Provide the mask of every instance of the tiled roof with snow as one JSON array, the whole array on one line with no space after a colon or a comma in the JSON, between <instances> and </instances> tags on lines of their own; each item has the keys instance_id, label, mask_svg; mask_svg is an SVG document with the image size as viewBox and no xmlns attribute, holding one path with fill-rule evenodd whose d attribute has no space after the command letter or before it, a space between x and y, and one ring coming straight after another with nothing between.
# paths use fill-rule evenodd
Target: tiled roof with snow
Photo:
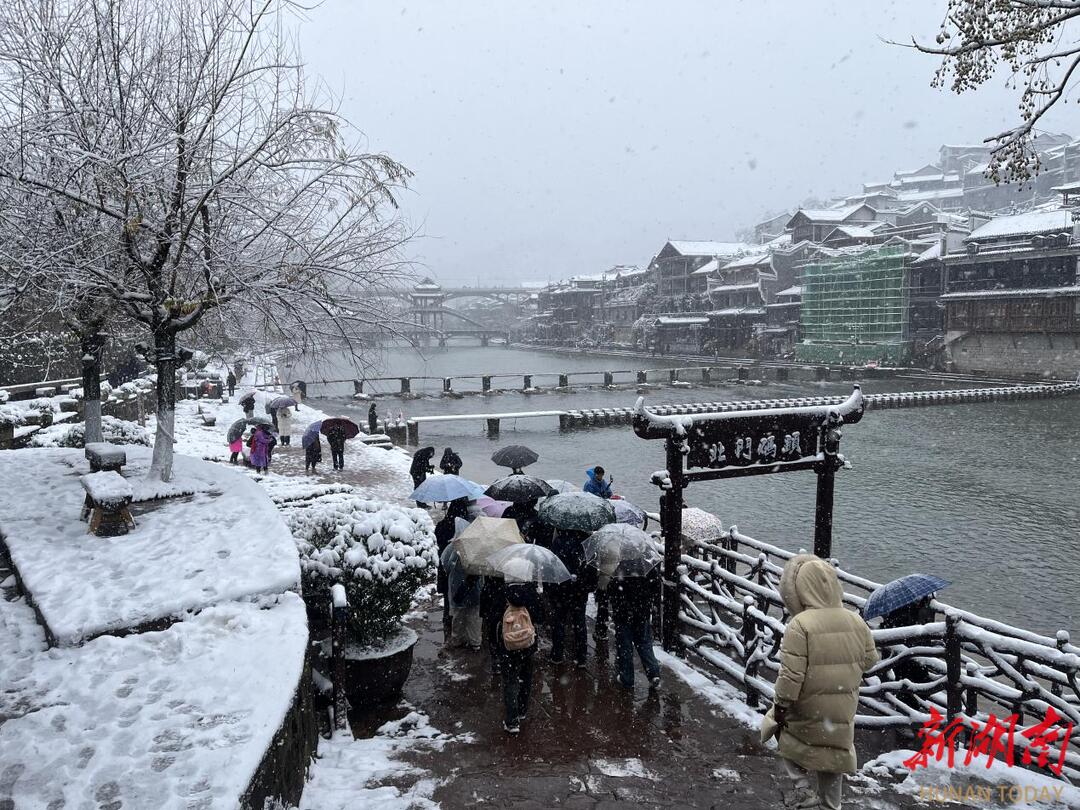
<instances>
[{"instance_id":1,"label":"tiled roof with snow","mask_svg":"<svg viewBox=\"0 0 1080 810\"><path fill-rule=\"evenodd\" d=\"M718 260L714 258L701 267L694 271L693 271L692 275L707 275L718 270L720 265Z\"/></svg>"},{"instance_id":2,"label":"tiled roof with snow","mask_svg":"<svg viewBox=\"0 0 1080 810\"><path fill-rule=\"evenodd\" d=\"M926 262L942 258L942 243L939 241L934 244L918 255L915 261L917 263Z\"/></svg>"},{"instance_id":3,"label":"tiled roof with snow","mask_svg":"<svg viewBox=\"0 0 1080 810\"><path fill-rule=\"evenodd\" d=\"M757 282L751 283L733 284L713 286L709 287L709 293L724 293L750 291L760 290Z\"/></svg>"},{"instance_id":4,"label":"tiled roof with snow","mask_svg":"<svg viewBox=\"0 0 1080 810\"><path fill-rule=\"evenodd\" d=\"M740 242L727 242L680 240L672 240L668 242L676 251L685 256L733 256L753 250L756 246Z\"/></svg>"},{"instance_id":5,"label":"tiled roof with snow","mask_svg":"<svg viewBox=\"0 0 1080 810\"><path fill-rule=\"evenodd\" d=\"M964 194L964 190L958 186L954 188L939 189L920 191L906 191L898 194L898 201L902 202L931 200L940 199L951 199L962 198Z\"/></svg>"},{"instance_id":6,"label":"tiled roof with snow","mask_svg":"<svg viewBox=\"0 0 1080 810\"><path fill-rule=\"evenodd\" d=\"M803 292L803 287L799 284L794 286L790 287L776 293L777 297L784 296L792 296L797 295L801 296Z\"/></svg>"},{"instance_id":7,"label":"tiled roof with snow","mask_svg":"<svg viewBox=\"0 0 1080 810\"><path fill-rule=\"evenodd\" d=\"M1044 288L999 289L993 290L977 290L947 293L941 296L941 300L952 300L975 299L990 297L1001 298L1024 297L1051 297L1066 296L1071 297L1075 296L1080 297L1080 286L1071 286L1069 287Z\"/></svg>"},{"instance_id":8,"label":"tiled roof with snow","mask_svg":"<svg viewBox=\"0 0 1080 810\"><path fill-rule=\"evenodd\" d=\"M771 260L771 256L766 252L761 254L752 254L738 258L724 265L724 270L756 266L766 266L770 264Z\"/></svg>"},{"instance_id":9,"label":"tiled roof with snow","mask_svg":"<svg viewBox=\"0 0 1080 810\"><path fill-rule=\"evenodd\" d=\"M1015 236L1071 231L1073 223L1072 212L1064 208L1048 211L1037 211L995 218L975 229L964 241L977 241L985 239L998 239Z\"/></svg>"}]
</instances>

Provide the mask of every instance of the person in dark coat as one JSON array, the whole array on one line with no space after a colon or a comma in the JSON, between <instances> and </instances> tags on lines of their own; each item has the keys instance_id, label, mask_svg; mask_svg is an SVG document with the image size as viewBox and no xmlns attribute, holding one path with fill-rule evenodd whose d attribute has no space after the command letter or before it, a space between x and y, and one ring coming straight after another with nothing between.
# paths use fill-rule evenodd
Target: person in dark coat
<instances>
[{"instance_id":1,"label":"person in dark coat","mask_svg":"<svg viewBox=\"0 0 1080 810\"><path fill-rule=\"evenodd\" d=\"M521 722L526 719L533 678L533 662L537 644L535 640L531 647L523 650L507 650L501 641L502 615L507 605L526 608L534 627L538 627L541 617L538 594L535 583L513 583L506 584L505 597L499 610L498 639L497 646L502 683L505 711L504 730L511 734L518 734Z\"/></svg>"},{"instance_id":2,"label":"person in dark coat","mask_svg":"<svg viewBox=\"0 0 1080 810\"><path fill-rule=\"evenodd\" d=\"M305 449L305 471L316 472L316 465L322 461L322 455L321 440L318 435L315 435L314 441L309 444Z\"/></svg>"},{"instance_id":3,"label":"person in dark coat","mask_svg":"<svg viewBox=\"0 0 1080 810\"><path fill-rule=\"evenodd\" d=\"M460 456L449 447L446 447L439 464L440 470L445 474L459 475L462 465L462 460Z\"/></svg>"},{"instance_id":4,"label":"person in dark coat","mask_svg":"<svg viewBox=\"0 0 1080 810\"><path fill-rule=\"evenodd\" d=\"M230 397L234 395L235 388L237 380L235 374L231 371L227 374L226 382L227 386Z\"/></svg>"},{"instance_id":5,"label":"person in dark coat","mask_svg":"<svg viewBox=\"0 0 1080 810\"><path fill-rule=\"evenodd\" d=\"M369 434L374 435L378 433L378 425L376 404L372 402L369 407L368 412L368 418Z\"/></svg>"},{"instance_id":6,"label":"person in dark coat","mask_svg":"<svg viewBox=\"0 0 1080 810\"><path fill-rule=\"evenodd\" d=\"M551 585L551 628L552 638L551 659L552 663L561 663L563 659L567 623L571 625L573 636L573 654L576 666L583 669L586 665L587 646L586 602L593 585L589 575L594 569L585 565L583 543L587 535L583 531L559 530L555 532L551 548L572 575L571 581Z\"/></svg>"},{"instance_id":7,"label":"person in dark coat","mask_svg":"<svg viewBox=\"0 0 1080 810\"><path fill-rule=\"evenodd\" d=\"M636 649L651 686L658 687L660 682L660 667L653 650L653 641L651 627L651 611L660 585L659 568L655 568L645 577L624 577L612 579L606 589L610 602L614 623L616 643L616 664L618 681L623 688L632 689L634 684L634 669L633 654Z\"/></svg>"},{"instance_id":8,"label":"person in dark coat","mask_svg":"<svg viewBox=\"0 0 1080 810\"><path fill-rule=\"evenodd\" d=\"M247 419L253 418L255 406L255 396L254 391L244 396L239 402Z\"/></svg>"},{"instance_id":9,"label":"person in dark coat","mask_svg":"<svg viewBox=\"0 0 1080 810\"><path fill-rule=\"evenodd\" d=\"M515 520L523 539L527 542L550 548L553 534L551 527L541 521L537 512L538 499L526 502L509 505L503 512L502 517Z\"/></svg>"},{"instance_id":10,"label":"person in dark coat","mask_svg":"<svg viewBox=\"0 0 1080 810\"><path fill-rule=\"evenodd\" d=\"M433 447L425 447L416 451L413 457L410 469L410 474L414 483L414 487L419 487L426 479L427 475L434 472L434 468L431 463L435 451ZM423 508L427 507L427 503L417 502L417 506Z\"/></svg>"},{"instance_id":11,"label":"person in dark coat","mask_svg":"<svg viewBox=\"0 0 1080 810\"><path fill-rule=\"evenodd\" d=\"M468 520L468 506L469 502L467 498L462 498L450 502L445 515L435 526L435 536L440 560L443 552L455 536L457 518ZM443 595L443 625L450 625L450 596L448 592L448 584L447 573L440 562L437 572L437 592Z\"/></svg>"},{"instance_id":12,"label":"person in dark coat","mask_svg":"<svg viewBox=\"0 0 1080 810\"><path fill-rule=\"evenodd\" d=\"M336 470L343 470L343 455L346 438L345 437L344 430L337 426L332 426L326 434L332 457L333 467Z\"/></svg>"},{"instance_id":13,"label":"person in dark coat","mask_svg":"<svg viewBox=\"0 0 1080 810\"><path fill-rule=\"evenodd\" d=\"M500 659L499 652L500 648L499 629L506 604L506 584L503 576L483 576L480 595L480 611L484 643L489 646L491 668L492 674L497 675L499 671Z\"/></svg>"}]
</instances>

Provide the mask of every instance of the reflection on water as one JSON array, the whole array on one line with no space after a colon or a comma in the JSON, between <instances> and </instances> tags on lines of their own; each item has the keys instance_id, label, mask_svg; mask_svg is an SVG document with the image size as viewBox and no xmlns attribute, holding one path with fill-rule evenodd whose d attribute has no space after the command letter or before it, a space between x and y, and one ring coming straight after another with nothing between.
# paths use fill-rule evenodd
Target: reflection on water
<instances>
[{"instance_id":1,"label":"reflection on water","mask_svg":"<svg viewBox=\"0 0 1080 810\"><path fill-rule=\"evenodd\" d=\"M841 447L853 467L837 475L834 552L846 569L883 581L915 571L939 574L955 582L944 598L959 606L1043 632L1080 629L1080 512L1075 473L1080 455L1080 398L871 412L858 424L846 427ZM488 457L502 443L525 442L542 456L528 471L547 477L584 481L585 468L600 463L615 476L615 489L651 511L658 509L658 491L648 482L652 472L664 466L663 442L638 440L628 427L595 428L559 434L556 418L504 420L500 442L487 439L482 421L423 425L420 443L453 447L465 460L463 475L485 482L506 471L492 465ZM686 490L688 503L715 512L748 535L792 549L812 547L815 480L810 473L698 483ZM436 350L423 357L404 350L387 355L386 376L524 373L663 367L664 362L578 356L566 357L492 347ZM378 399L380 414L486 413L633 405L637 391L587 391L569 394L524 395L518 392L458 399ZM683 402L847 393L850 383L793 383L751 387L728 385L690 390L662 389L648 393L647 402ZM332 400L338 409L363 417L369 403L353 403L351 384L312 388L312 394ZM881 380L865 384L866 393L928 388L912 380ZM458 390L479 390L478 381L455 383ZM496 380L494 386L521 386L521 380ZM434 380L427 389L436 396L442 385ZM383 382L381 390L397 390L397 385Z\"/></svg>"}]
</instances>

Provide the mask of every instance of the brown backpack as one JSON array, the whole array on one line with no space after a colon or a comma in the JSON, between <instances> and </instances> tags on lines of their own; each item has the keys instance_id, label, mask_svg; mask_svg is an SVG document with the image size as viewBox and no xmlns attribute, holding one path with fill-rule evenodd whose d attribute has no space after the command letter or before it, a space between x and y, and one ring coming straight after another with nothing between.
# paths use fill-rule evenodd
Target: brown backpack
<instances>
[{"instance_id":1,"label":"brown backpack","mask_svg":"<svg viewBox=\"0 0 1080 810\"><path fill-rule=\"evenodd\" d=\"M502 617L502 634L503 644L506 650L511 651L525 650L534 644L536 637L535 631L528 611L525 607L508 605Z\"/></svg>"}]
</instances>

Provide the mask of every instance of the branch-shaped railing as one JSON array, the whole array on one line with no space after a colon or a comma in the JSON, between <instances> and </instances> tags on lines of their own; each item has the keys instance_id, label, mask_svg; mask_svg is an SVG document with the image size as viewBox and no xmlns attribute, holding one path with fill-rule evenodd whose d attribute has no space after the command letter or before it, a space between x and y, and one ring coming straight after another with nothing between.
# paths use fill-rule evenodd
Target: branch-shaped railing
<instances>
[{"instance_id":1,"label":"branch-shaped railing","mask_svg":"<svg viewBox=\"0 0 1080 810\"><path fill-rule=\"evenodd\" d=\"M920 727L931 719L931 711L963 724L967 736L986 724L992 714L1000 720L1017 714L1016 729L1041 722L1051 708L1058 717L1058 738L1047 746L1050 762L1063 762L1062 778L1080 781L1080 650L1063 630L1052 638L963 611L936 600L931 604L939 619L926 624L872 631L882 659L864 678L856 724L862 727ZM744 689L748 705L764 710L773 697L773 684L780 667L780 646L788 615L777 587L784 565L795 553L747 537L734 528L711 542L696 542L683 557L680 572L680 639L685 649ZM859 610L878 584L837 568L845 605ZM1065 743L1067 725L1075 726Z\"/></svg>"}]
</instances>

